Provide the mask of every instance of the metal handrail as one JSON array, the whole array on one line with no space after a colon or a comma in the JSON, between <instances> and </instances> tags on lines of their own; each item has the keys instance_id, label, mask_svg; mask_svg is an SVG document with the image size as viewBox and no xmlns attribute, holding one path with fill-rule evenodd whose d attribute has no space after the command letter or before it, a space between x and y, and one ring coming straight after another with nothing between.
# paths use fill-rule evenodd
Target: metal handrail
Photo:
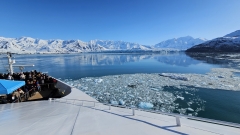
<instances>
[{"instance_id":1,"label":"metal handrail","mask_svg":"<svg viewBox=\"0 0 240 135\"><path fill-rule=\"evenodd\" d=\"M185 115L173 113L167 113L159 111L149 110L142 109L135 107L130 107L123 105L116 105L107 103L103 103L96 101L83 100L75 99L58 98L50 98L51 102L53 100L65 100L67 102L69 100L73 100L73 103L75 103L75 101L82 101L82 107L84 102L90 102L94 103L94 108L95 106L95 104L98 103L109 106L109 110L111 110L111 106L115 107L119 107L123 108L132 109L132 113L134 117L135 113L135 110L138 110L146 112L155 113L165 115L172 116L176 118L176 122L177 126L181 126L180 118L185 118L193 120L201 121L215 124L227 126L233 127L240 128L240 124L236 123L229 122L217 120L205 118L198 117Z\"/></svg>"},{"instance_id":2,"label":"metal handrail","mask_svg":"<svg viewBox=\"0 0 240 135\"><path fill-rule=\"evenodd\" d=\"M21 96L13 101L12 103L14 103L18 100L25 96L27 95L25 94L30 94L28 93L34 89L33 87L32 89L31 89L27 92L26 92Z\"/></svg>"}]
</instances>

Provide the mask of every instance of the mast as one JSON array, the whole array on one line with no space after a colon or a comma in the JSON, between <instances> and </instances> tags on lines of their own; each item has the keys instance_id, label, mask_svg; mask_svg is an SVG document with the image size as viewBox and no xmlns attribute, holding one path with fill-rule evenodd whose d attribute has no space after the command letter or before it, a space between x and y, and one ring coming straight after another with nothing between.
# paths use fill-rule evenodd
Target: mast
<instances>
[{"instance_id":1,"label":"mast","mask_svg":"<svg viewBox=\"0 0 240 135\"><path fill-rule=\"evenodd\" d=\"M11 76L13 73L13 66L12 66L15 62L15 60L12 60L12 54L9 52L7 52L8 61L9 67L9 72Z\"/></svg>"}]
</instances>

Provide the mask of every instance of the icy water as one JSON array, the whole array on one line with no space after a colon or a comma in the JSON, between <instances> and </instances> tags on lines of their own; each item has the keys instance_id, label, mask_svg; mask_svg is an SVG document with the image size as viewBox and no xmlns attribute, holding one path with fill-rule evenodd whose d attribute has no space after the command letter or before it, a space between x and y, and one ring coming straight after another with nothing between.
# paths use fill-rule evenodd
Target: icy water
<instances>
[{"instance_id":1,"label":"icy water","mask_svg":"<svg viewBox=\"0 0 240 135\"><path fill-rule=\"evenodd\" d=\"M108 54L95 53L91 54L59 54L31 55L14 55L17 64L34 64L36 67L27 67L23 70L27 71L32 70L36 70L44 72L48 72L48 74L57 78L61 78L62 80L69 79L75 80L86 77L98 77L110 75L130 74L141 73L191 73L204 74L208 72L213 68L217 68L221 67L228 68L232 68L231 66L235 67L230 62L226 61L221 62L209 59L205 60L197 59L192 58L184 53L172 53L150 54ZM163 90L174 94L179 93L187 100L189 99L203 102L202 106L203 110L198 112L197 116L202 117L233 122L240 123L240 92L219 90L205 89L195 88L198 90L194 92L194 96L190 97L188 93L185 93L183 89L180 89L168 87ZM179 107L185 107L188 105L180 99L178 99L174 102L179 104ZM0 60L1 65L5 65L7 61L4 55L0 55L1 62ZM6 67L0 65L0 72L6 72ZM15 68L15 72L19 72L19 68ZM238 72L235 77L240 77ZM196 99L190 99L194 97ZM192 105L194 110L194 105Z\"/></svg>"}]
</instances>

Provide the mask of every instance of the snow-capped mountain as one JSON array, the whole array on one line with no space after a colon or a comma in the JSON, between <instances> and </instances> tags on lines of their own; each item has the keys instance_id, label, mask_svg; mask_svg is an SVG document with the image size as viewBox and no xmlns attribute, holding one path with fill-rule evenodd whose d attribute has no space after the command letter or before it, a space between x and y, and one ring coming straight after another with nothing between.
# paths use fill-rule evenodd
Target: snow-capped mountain
<instances>
[{"instance_id":1,"label":"snow-capped mountain","mask_svg":"<svg viewBox=\"0 0 240 135\"><path fill-rule=\"evenodd\" d=\"M48 40L36 39L28 37L14 38L8 38L0 37L0 52L4 52L23 53L62 53L83 52L95 52L111 50L132 50L130 49L137 50L147 50L151 48L136 43L132 43L120 41L110 41L96 40L92 40L88 42L84 42L80 40L59 40L61 39L53 40Z\"/></svg>"},{"instance_id":2,"label":"snow-capped mountain","mask_svg":"<svg viewBox=\"0 0 240 135\"><path fill-rule=\"evenodd\" d=\"M214 39L203 43L195 46L187 50L187 52L240 52L240 30L238 30L236 31L226 35L223 37L216 38Z\"/></svg>"},{"instance_id":3,"label":"snow-capped mountain","mask_svg":"<svg viewBox=\"0 0 240 135\"><path fill-rule=\"evenodd\" d=\"M156 48L169 48L174 49L187 50L189 48L198 44L200 44L206 41L207 41L207 39L201 38L194 38L190 36L186 36L186 37L175 38L163 41L153 46Z\"/></svg>"},{"instance_id":4,"label":"snow-capped mountain","mask_svg":"<svg viewBox=\"0 0 240 135\"><path fill-rule=\"evenodd\" d=\"M92 40L88 43L90 44L97 45L99 45L107 49L112 50L128 50L132 49L147 50L151 48L143 45L141 45L137 43L133 43L121 41L112 41L96 40Z\"/></svg>"},{"instance_id":5,"label":"snow-capped mountain","mask_svg":"<svg viewBox=\"0 0 240 135\"><path fill-rule=\"evenodd\" d=\"M144 51L144 52L148 51L150 52L165 51L169 52L170 51L174 51L185 50L197 44L199 44L205 41L206 41L206 39L194 38L193 38L189 36L186 37L176 38L164 41L160 43L153 46L141 45L137 43L126 42L122 41L114 41L96 40L92 40L88 42L84 42L80 40L67 40L55 39L49 40L37 39L29 37L14 38L10 38L0 37L0 54L1 52L24 53L63 53L86 52L140 52Z\"/></svg>"}]
</instances>

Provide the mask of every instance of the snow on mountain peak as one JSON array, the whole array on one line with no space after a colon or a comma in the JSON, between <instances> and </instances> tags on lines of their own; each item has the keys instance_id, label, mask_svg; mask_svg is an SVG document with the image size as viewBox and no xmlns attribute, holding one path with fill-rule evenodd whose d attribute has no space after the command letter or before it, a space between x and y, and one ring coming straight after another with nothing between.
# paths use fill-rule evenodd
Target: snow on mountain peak
<instances>
[{"instance_id":1,"label":"snow on mountain peak","mask_svg":"<svg viewBox=\"0 0 240 135\"><path fill-rule=\"evenodd\" d=\"M118 51L118 50L122 51L126 50L127 51L138 51L171 50L185 50L197 44L203 43L207 39L195 38L194 38L190 36L186 36L186 37L175 38L167 40L153 46L142 45L137 43L127 42L122 41L102 40L97 40L97 39L86 42L79 40L69 40L53 39L47 40L31 38L31 37L9 38L0 37L0 52L5 52L9 51L17 53L66 53L81 52L85 52L114 51Z\"/></svg>"},{"instance_id":2,"label":"snow on mountain peak","mask_svg":"<svg viewBox=\"0 0 240 135\"><path fill-rule=\"evenodd\" d=\"M226 35L223 37L240 37L240 30L236 30L236 31Z\"/></svg>"},{"instance_id":3,"label":"snow on mountain peak","mask_svg":"<svg viewBox=\"0 0 240 135\"><path fill-rule=\"evenodd\" d=\"M187 52L239 52L240 50L240 30L238 30L236 31L226 35L223 37L219 37L208 41L201 44L200 44L188 49Z\"/></svg>"},{"instance_id":4,"label":"snow on mountain peak","mask_svg":"<svg viewBox=\"0 0 240 135\"><path fill-rule=\"evenodd\" d=\"M84 42L80 40L61 40L57 39L57 40L52 39L50 40L36 39L29 37L12 38L8 38L0 37L0 52L5 52L9 51L17 53L61 53L82 52L96 52L104 50L129 50L133 49L144 50L148 50L149 48L136 43L125 42L121 41L112 41L106 40L108 41L100 40L92 40L88 42Z\"/></svg>"},{"instance_id":5,"label":"snow on mountain peak","mask_svg":"<svg viewBox=\"0 0 240 135\"><path fill-rule=\"evenodd\" d=\"M194 38L190 36L187 36L183 37L175 38L163 41L153 46L156 48L167 48L176 49L185 50L192 47L192 46L203 43L203 42L207 41L206 39L198 38Z\"/></svg>"}]
</instances>

